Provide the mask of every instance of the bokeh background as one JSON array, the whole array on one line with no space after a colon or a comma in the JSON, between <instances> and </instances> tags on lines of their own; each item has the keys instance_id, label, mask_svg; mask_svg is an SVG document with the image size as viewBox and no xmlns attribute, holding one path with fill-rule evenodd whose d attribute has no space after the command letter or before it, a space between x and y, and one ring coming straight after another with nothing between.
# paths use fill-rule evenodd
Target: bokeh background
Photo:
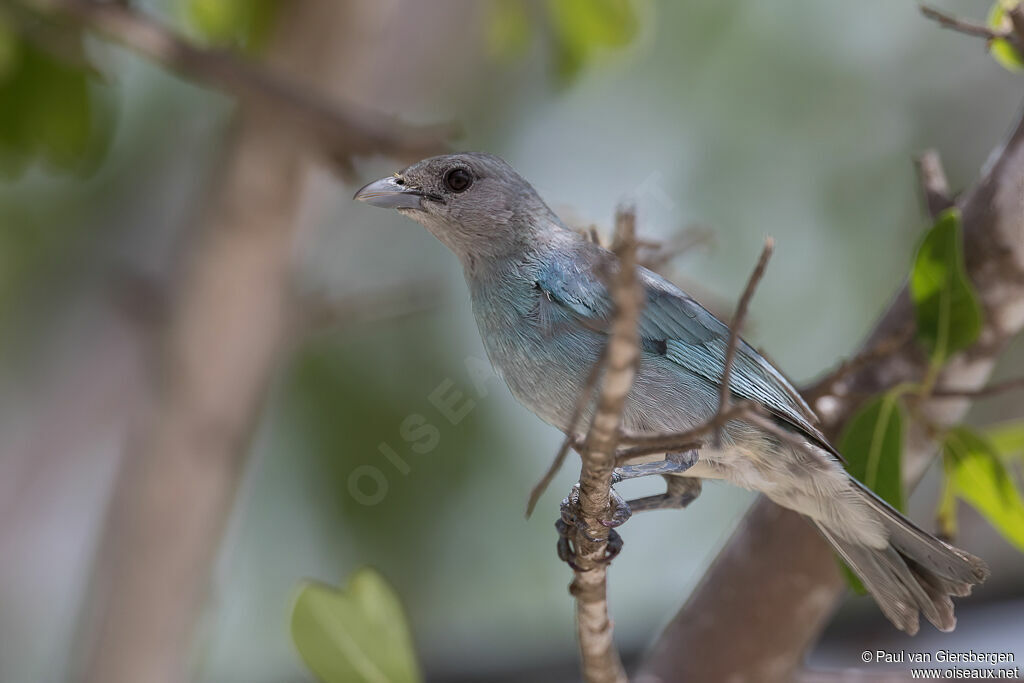
<instances>
[{"instance_id":1,"label":"bokeh background","mask_svg":"<svg viewBox=\"0 0 1024 683\"><path fill-rule=\"evenodd\" d=\"M938 148L954 188L969 186L1019 111L1022 81L995 65L981 42L937 29L909 1L693 0L684 3L637 0L593 41L577 40L539 2L368 0L354 3L352 25L337 26L338 40L354 44L336 79L345 98L414 123L456 121L463 130L454 147L497 153L511 162L570 224L608 226L618 201L636 200L642 236L667 240L695 227L712 236L671 263L667 272L713 308L729 311L767 235L777 238L777 252L758 292L747 335L799 383L811 379L853 350L904 277L926 224L911 159L925 147ZM297 586L305 577L335 583L368 564L392 582L407 608L418 654L430 681L562 681L577 677L569 570L555 558L552 521L577 472L575 461L565 468L528 521L523 516L527 495L557 448L561 436L515 403L502 384L479 373L486 365L457 261L423 229L398 215L351 202L357 186L402 167L394 158L360 159L347 183L323 168L308 183L294 250L299 298L327 309L317 325L296 328L261 411L196 639L198 680L252 683L311 680L288 635L288 614ZM235 104L130 53L90 37L83 46L99 76L80 81L73 74L54 92L4 86L4 61L0 59L0 126L16 142L12 112L36 96L61 131L88 111L84 133L50 155L34 155L8 143L0 202L0 682L64 681L107 505L159 338L160 321L186 273L181 267L215 183ZM627 546L611 573L611 608L626 659L635 659L682 603L753 497L746 492L711 483L689 511L638 516L622 530ZM1024 659L1024 562L1011 545L966 508L961 516L962 547L989 560L994 579L959 607L960 628L947 637L928 628L912 644L891 628L867 598L848 598L812 659L815 666L856 667L862 650L883 647L1013 650ZM154 0L140 6L198 40L212 40L193 2ZM417 414L439 430L438 448L420 455L402 438L401 423ZM475 401L464 420L453 426L430 402L440 384ZM980 425L1020 415L1020 400L1007 395L977 404L970 421ZM932 529L938 479L933 472L911 500L912 517ZM360 465L377 467L387 483L372 505L351 492ZM1005 355L997 374L1010 377L1024 370L1024 345ZM385 443L410 464L403 474L381 453ZM947 10L982 13L978 3L949 1ZM622 492L643 496L647 485L636 482ZM43 64L28 79L53 78Z\"/></svg>"}]
</instances>

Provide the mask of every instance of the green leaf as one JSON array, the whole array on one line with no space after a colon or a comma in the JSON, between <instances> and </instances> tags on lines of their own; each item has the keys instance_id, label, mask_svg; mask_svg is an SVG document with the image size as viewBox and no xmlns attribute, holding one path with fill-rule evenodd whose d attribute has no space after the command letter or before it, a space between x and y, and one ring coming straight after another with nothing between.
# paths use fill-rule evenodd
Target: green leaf
<instances>
[{"instance_id":1,"label":"green leaf","mask_svg":"<svg viewBox=\"0 0 1024 683\"><path fill-rule=\"evenodd\" d=\"M547 7L555 42L558 75L563 82L569 82L575 78L586 63L598 49L626 46L634 37L639 27L631 0L548 0Z\"/></svg>"},{"instance_id":2,"label":"green leaf","mask_svg":"<svg viewBox=\"0 0 1024 683\"><path fill-rule=\"evenodd\" d=\"M944 465L948 479L956 496L964 500L977 510L1014 546L1024 552L1024 501L1011 476L1001 459L994 445L983 436L965 427L956 427L948 433L943 442Z\"/></svg>"},{"instance_id":3,"label":"green leaf","mask_svg":"<svg viewBox=\"0 0 1024 683\"><path fill-rule=\"evenodd\" d=\"M522 56L530 45L531 28L526 5L523 0L492 0L490 7L490 15L488 20L486 42L490 54L497 59L510 60Z\"/></svg>"},{"instance_id":4,"label":"green leaf","mask_svg":"<svg viewBox=\"0 0 1024 683\"><path fill-rule=\"evenodd\" d=\"M1009 421L989 428L986 432L986 436L989 441L1004 460L1018 459L1024 461L1024 421Z\"/></svg>"},{"instance_id":5,"label":"green leaf","mask_svg":"<svg viewBox=\"0 0 1024 683\"><path fill-rule=\"evenodd\" d=\"M184 0L187 20L212 45L238 47L249 52L256 52L266 43L281 5L279 0Z\"/></svg>"},{"instance_id":6,"label":"green leaf","mask_svg":"<svg viewBox=\"0 0 1024 683\"><path fill-rule=\"evenodd\" d=\"M379 573L369 568L363 568L354 573L344 590L313 582L304 583L292 609L290 626L292 638L304 662L317 677L326 683L414 683L422 680L419 671L404 611L395 592Z\"/></svg>"},{"instance_id":7,"label":"green leaf","mask_svg":"<svg viewBox=\"0 0 1024 683\"><path fill-rule=\"evenodd\" d=\"M950 355L969 346L978 338L982 323L982 313L974 289L967 276L963 263L960 212L956 209L949 209L940 215L934 226L929 230L917 252L910 277L909 290L916 309L917 337L931 351L933 366L941 366Z\"/></svg>"},{"instance_id":8,"label":"green leaf","mask_svg":"<svg viewBox=\"0 0 1024 683\"><path fill-rule=\"evenodd\" d=\"M1009 40L1002 39L990 40L989 49L990 53L997 62L1006 69L1012 72L1024 71L1024 58ZM990 10L987 22L990 28L1001 30L1008 30L1013 28L1006 11L1018 4L1018 0L997 0Z\"/></svg>"},{"instance_id":9,"label":"green leaf","mask_svg":"<svg viewBox=\"0 0 1024 683\"><path fill-rule=\"evenodd\" d=\"M839 450L847 460L847 471L898 510L903 508L903 500L901 474L901 458L903 435L903 411L896 390L876 398L863 405L847 424L838 442ZM843 566L849 585L861 595L866 592L862 584L849 568Z\"/></svg>"},{"instance_id":10,"label":"green leaf","mask_svg":"<svg viewBox=\"0 0 1024 683\"><path fill-rule=\"evenodd\" d=\"M17 177L34 159L41 158L56 169L70 171L88 170L100 159L107 141L102 120L98 122L89 82L96 74L87 62L57 57L41 49L32 42L12 38L15 42L7 47L6 68L0 75L0 176ZM81 41L81 34L76 33L65 37L69 41L65 51L69 54L79 51L71 41Z\"/></svg>"}]
</instances>

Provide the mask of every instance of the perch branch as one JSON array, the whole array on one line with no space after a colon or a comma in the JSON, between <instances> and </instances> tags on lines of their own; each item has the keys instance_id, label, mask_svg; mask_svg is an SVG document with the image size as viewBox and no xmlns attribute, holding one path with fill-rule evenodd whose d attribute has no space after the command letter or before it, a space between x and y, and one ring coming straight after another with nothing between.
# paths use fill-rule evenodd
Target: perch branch
<instances>
[{"instance_id":1,"label":"perch branch","mask_svg":"<svg viewBox=\"0 0 1024 683\"><path fill-rule=\"evenodd\" d=\"M594 414L581 455L582 464L579 482L580 517L590 532L575 534L576 566L570 591L576 598L577 623L583 678L590 683L625 682L626 678L619 656L614 646L612 624L608 614L606 586L608 564L604 561L609 529L601 521L608 516L611 481L625 400L632 386L639 357L637 322L641 306L641 295L636 274L635 214L632 209L620 209L617 215L614 250L619 257L619 268L611 284L611 292L615 307L605 358L605 371Z\"/></svg>"}]
</instances>

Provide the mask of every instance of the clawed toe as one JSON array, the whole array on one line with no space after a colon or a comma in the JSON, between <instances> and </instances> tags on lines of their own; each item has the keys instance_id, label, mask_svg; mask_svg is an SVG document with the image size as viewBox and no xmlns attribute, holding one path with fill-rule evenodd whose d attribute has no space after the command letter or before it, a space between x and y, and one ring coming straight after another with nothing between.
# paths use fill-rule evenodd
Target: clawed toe
<instances>
[{"instance_id":1,"label":"clawed toe","mask_svg":"<svg viewBox=\"0 0 1024 683\"><path fill-rule=\"evenodd\" d=\"M554 523L559 536L557 547L558 556L575 570L581 569L576 561L576 545L573 539L577 533L593 543L605 540L592 534L590 527L582 518L579 512L579 488L577 484L562 502L560 508L560 518ZM603 564L609 562L619 554L623 545L622 537L613 529L628 520L632 513L628 503L612 488L609 501L611 512L609 518L598 520L602 526L609 528L604 557L600 560Z\"/></svg>"}]
</instances>

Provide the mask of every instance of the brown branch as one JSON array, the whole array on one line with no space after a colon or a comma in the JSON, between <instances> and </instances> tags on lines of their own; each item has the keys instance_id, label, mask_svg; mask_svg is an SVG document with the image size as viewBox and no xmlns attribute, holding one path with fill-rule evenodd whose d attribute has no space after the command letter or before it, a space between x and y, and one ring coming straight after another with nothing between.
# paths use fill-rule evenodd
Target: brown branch
<instances>
[{"instance_id":1,"label":"brown branch","mask_svg":"<svg viewBox=\"0 0 1024 683\"><path fill-rule=\"evenodd\" d=\"M610 287L615 309L606 353L606 368L585 446L581 452L582 467L579 482L580 516L589 533L576 533L573 544L576 556L574 576L570 591L576 598L577 622L583 678L590 683L612 682L624 683L626 678L619 656L614 646L612 625L608 613L606 588L607 572L606 553L608 529L601 521L607 517L610 506L611 481L625 400L632 386L640 352L637 325L641 304L641 294L636 274L635 214L632 209L621 209L617 212L614 251L618 254L619 268Z\"/></svg>"},{"instance_id":2,"label":"brown branch","mask_svg":"<svg viewBox=\"0 0 1024 683\"><path fill-rule=\"evenodd\" d=\"M770 683L791 680L826 622L845 586L828 545L803 518L762 498L754 504L679 613L671 620L641 668L641 676L668 681L755 680ZM965 265L985 312L982 332L976 345L952 358L943 371L939 385L981 390L1009 339L1024 327L1018 304L1024 297L1024 182L1024 121L1022 117L1005 145L995 153L981 180L957 201L963 215ZM834 439L859 406L863 395L874 395L903 382L920 382L928 371L928 359L909 335L904 342L879 355L865 350L870 359L845 374L831 389L830 409L822 415L825 434ZM884 340L899 339L914 322L914 307L904 286L861 347L876 350ZM904 469L910 479L916 479L937 451L929 430L913 420L907 426ZM970 401L933 398L921 402L917 409L928 423L946 427L962 419Z\"/></svg>"},{"instance_id":3,"label":"brown branch","mask_svg":"<svg viewBox=\"0 0 1024 683\"><path fill-rule=\"evenodd\" d=\"M413 160L444 149L443 141L455 133L453 126L410 127L386 116L348 104L341 104L273 69L243 59L229 51L202 48L128 5L94 0L16 0L25 7L40 13L70 19L127 48L186 77L230 94L246 102L264 106L289 128L296 139L308 145L309 151L322 155L340 171L348 171L352 156L378 154Z\"/></svg>"},{"instance_id":4,"label":"brown branch","mask_svg":"<svg viewBox=\"0 0 1024 683\"><path fill-rule=\"evenodd\" d=\"M774 240L769 236L765 241L763 249L756 265L739 300L735 314L732 319L730 326L730 334L725 354L724 364L719 391L718 414L723 413L730 404L731 392L730 384L732 369L740 339L740 331L747 314L750 302L757 287L763 276L774 248ZM720 428L714 432L716 446L720 444Z\"/></svg>"},{"instance_id":5,"label":"brown branch","mask_svg":"<svg viewBox=\"0 0 1024 683\"><path fill-rule=\"evenodd\" d=\"M138 414L125 450L97 551L85 607L78 625L72 679L86 683L172 683L190 680L195 620L209 597L210 575L273 372L291 333L295 240L311 167L308 147L296 144L297 126L282 125L281 110L295 111L294 121L317 119L312 111L273 95L279 76L273 76L266 95L255 67L241 66L240 87L265 106L239 106L223 158L207 192L208 205L190 241L157 347L145 397L137 401ZM354 43L362 43L371 60L380 57L363 37L373 9L355 14L348 3L308 0L284 4L265 57L273 68L316 80L318 87L334 87L351 72L344 55ZM82 21L147 53L182 66L183 74L200 73L210 64L214 81L235 79L237 59L198 52L140 15L109 3L32 2L45 10L71 8L63 17ZM320 122L335 121L338 144L351 138L350 152L399 144L404 137L377 136L346 115L323 113ZM365 86L360 93L371 99L376 93Z\"/></svg>"},{"instance_id":6,"label":"brown branch","mask_svg":"<svg viewBox=\"0 0 1024 683\"><path fill-rule=\"evenodd\" d=\"M943 27L966 35L984 38L988 40L1010 38L1009 32L993 28L963 19L927 5L921 4L919 8L922 15L935 21Z\"/></svg>"},{"instance_id":7,"label":"brown branch","mask_svg":"<svg viewBox=\"0 0 1024 683\"><path fill-rule=\"evenodd\" d=\"M620 440L630 448L663 449L659 452L671 451L683 445L693 442L702 441L701 437L708 435L729 421L741 418L753 411L755 404L748 401L743 401L735 404L731 404L716 412L713 416L703 423L685 431L671 433L644 435L625 433ZM626 449L621 449L619 453L623 453Z\"/></svg>"},{"instance_id":8,"label":"brown branch","mask_svg":"<svg viewBox=\"0 0 1024 683\"><path fill-rule=\"evenodd\" d=\"M935 219L944 211L952 207L954 203L950 196L949 184L938 152L932 148L921 153L915 160L919 181L928 215Z\"/></svg>"}]
</instances>

